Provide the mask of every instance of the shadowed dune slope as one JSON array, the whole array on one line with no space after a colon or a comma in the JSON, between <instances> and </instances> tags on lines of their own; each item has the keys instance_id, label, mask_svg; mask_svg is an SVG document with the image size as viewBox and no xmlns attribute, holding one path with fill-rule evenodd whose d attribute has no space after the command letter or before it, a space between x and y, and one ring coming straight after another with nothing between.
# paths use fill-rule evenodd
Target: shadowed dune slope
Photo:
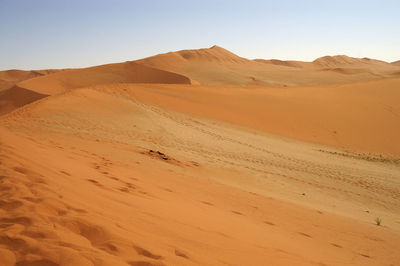
<instances>
[{"instance_id":1,"label":"shadowed dune slope","mask_svg":"<svg viewBox=\"0 0 400 266\"><path fill-rule=\"evenodd\" d=\"M188 77L199 84L206 85L238 85L245 86L249 85L266 86L285 86L304 85L342 83L377 79L385 77L392 77L397 75L398 67L388 63L376 60L351 58L346 56L331 56L320 58L312 62L269 60L249 60L238 56L217 45L207 49L189 50L185 50L158 55L135 61L140 64L181 74ZM350 70L335 71L339 67L345 68ZM333 71L320 71L331 69L335 70ZM356 71L351 69L356 67Z\"/></svg>"},{"instance_id":2,"label":"shadowed dune slope","mask_svg":"<svg viewBox=\"0 0 400 266\"><path fill-rule=\"evenodd\" d=\"M17 70L7 70L5 71L0 71L0 91L8 89L12 87L16 84L21 81L40 76L42 76L46 75L60 71L61 70L33 70L29 71Z\"/></svg>"},{"instance_id":3,"label":"shadowed dune slope","mask_svg":"<svg viewBox=\"0 0 400 266\"><path fill-rule=\"evenodd\" d=\"M254 87L248 89L237 87L177 86L140 86L135 95L143 101L158 105L165 108L194 115L217 119L286 137L319 143L353 151L370 152L378 154L400 155L400 101L400 79L386 79L382 80L341 85L283 88L262 88Z\"/></svg>"},{"instance_id":4,"label":"shadowed dune slope","mask_svg":"<svg viewBox=\"0 0 400 266\"><path fill-rule=\"evenodd\" d=\"M39 94L39 93L15 86L4 91L0 91L0 115L2 115L12 111L22 106L33 102L43 98L47 96L48 95Z\"/></svg>"},{"instance_id":5,"label":"shadowed dune slope","mask_svg":"<svg viewBox=\"0 0 400 266\"><path fill-rule=\"evenodd\" d=\"M64 92L71 89L90 86L100 84L123 83L153 83L176 84L190 84L190 80L182 75L177 74L140 65L133 62L126 62L124 63L120 63L104 65L94 67L79 69L73 69L67 70L47 76L30 79L19 83L18 86L41 93L50 95Z\"/></svg>"}]
</instances>

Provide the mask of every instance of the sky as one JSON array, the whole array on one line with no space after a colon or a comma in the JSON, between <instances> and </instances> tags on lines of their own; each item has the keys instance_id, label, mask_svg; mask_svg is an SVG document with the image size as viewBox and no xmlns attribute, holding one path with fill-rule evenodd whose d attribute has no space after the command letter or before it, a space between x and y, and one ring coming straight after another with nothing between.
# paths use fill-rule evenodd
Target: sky
<instances>
[{"instance_id":1,"label":"sky","mask_svg":"<svg viewBox=\"0 0 400 266\"><path fill-rule=\"evenodd\" d=\"M171 51L204 48L218 45L250 60L255 58L311 61L321 56L343 54L355 57L368 57L392 62L400 59L400 0L328 0L266 0L262 1L208 0L80 0L0 0L0 70L13 69L36 69L84 67L115 62L129 61Z\"/></svg>"}]
</instances>

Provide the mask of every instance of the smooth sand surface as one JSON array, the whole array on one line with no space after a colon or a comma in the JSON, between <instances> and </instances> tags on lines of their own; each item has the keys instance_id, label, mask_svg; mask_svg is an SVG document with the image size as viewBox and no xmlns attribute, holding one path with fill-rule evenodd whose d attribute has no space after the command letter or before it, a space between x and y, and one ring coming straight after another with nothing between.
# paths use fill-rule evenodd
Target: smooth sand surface
<instances>
[{"instance_id":1,"label":"smooth sand surface","mask_svg":"<svg viewBox=\"0 0 400 266\"><path fill-rule=\"evenodd\" d=\"M0 138L1 146L1 227L0 242L2 258L11 265L16 261L21 265L330 265L396 265L400 258L397 248L400 243L399 186L400 167L396 164L375 162L321 152L330 148L324 146L280 138L236 124L175 111L152 104L143 88L150 85L126 84L79 89L59 95L51 96L25 106L1 118ZM375 225L375 217L382 218L382 226ZM150 88L151 94L161 88Z\"/></svg>"},{"instance_id":2,"label":"smooth sand surface","mask_svg":"<svg viewBox=\"0 0 400 266\"><path fill-rule=\"evenodd\" d=\"M207 49L178 51L133 62L59 71L0 71L0 266L178 265L398 265L400 236L400 83L398 66L377 60L334 56L323 57L311 62L272 60L248 60L217 46Z\"/></svg>"},{"instance_id":3,"label":"smooth sand surface","mask_svg":"<svg viewBox=\"0 0 400 266\"><path fill-rule=\"evenodd\" d=\"M43 94L51 95L77 88L100 84L125 83L142 83L185 84L190 84L190 80L182 75L177 74L137 64L133 62L126 62L124 63L120 63L104 65L87 68L66 70L50 75L26 80L18 83L18 86L24 88Z\"/></svg>"},{"instance_id":4,"label":"smooth sand surface","mask_svg":"<svg viewBox=\"0 0 400 266\"><path fill-rule=\"evenodd\" d=\"M265 132L296 139L329 145L336 148L367 156L381 156L388 155L398 159L400 155L400 122L400 79L385 79L383 80L339 85L304 87L278 88L260 88L192 86L162 85L142 85L132 92L132 97L172 110L189 114L228 122L244 126Z\"/></svg>"}]
</instances>

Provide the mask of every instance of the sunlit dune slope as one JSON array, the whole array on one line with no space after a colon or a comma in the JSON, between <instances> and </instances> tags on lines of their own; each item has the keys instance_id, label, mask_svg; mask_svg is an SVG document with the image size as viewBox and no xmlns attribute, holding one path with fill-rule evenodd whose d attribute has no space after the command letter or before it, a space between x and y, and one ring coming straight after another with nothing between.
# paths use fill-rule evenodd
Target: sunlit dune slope
<instances>
[{"instance_id":1,"label":"sunlit dune slope","mask_svg":"<svg viewBox=\"0 0 400 266\"><path fill-rule=\"evenodd\" d=\"M181 74L186 76L200 84L205 85L238 85L245 86L249 85L266 86L284 86L341 83L377 79L385 77L391 77L400 75L396 72L400 70L397 66L381 61L369 59L360 59L343 56L329 56L320 58L312 62L269 60L249 60L238 56L219 46L214 46L207 49L189 50L185 50L158 55L136 61L135 62L152 67Z\"/></svg>"},{"instance_id":2,"label":"sunlit dune slope","mask_svg":"<svg viewBox=\"0 0 400 266\"><path fill-rule=\"evenodd\" d=\"M120 63L104 65L94 67L79 69L73 69L67 70L47 76L30 79L19 83L18 86L44 94L52 95L76 88L100 84L123 83L139 83L190 84L190 80L187 78L181 75L140 65L133 62L126 62L124 63Z\"/></svg>"},{"instance_id":3,"label":"sunlit dune slope","mask_svg":"<svg viewBox=\"0 0 400 266\"><path fill-rule=\"evenodd\" d=\"M383 80L341 85L283 88L252 88L228 87L186 86L139 86L134 95L143 101L158 105L162 107L190 114L224 121L278 135L302 140L320 143L353 151L369 152L380 154L400 155L400 101L400 79L387 79Z\"/></svg>"}]
</instances>

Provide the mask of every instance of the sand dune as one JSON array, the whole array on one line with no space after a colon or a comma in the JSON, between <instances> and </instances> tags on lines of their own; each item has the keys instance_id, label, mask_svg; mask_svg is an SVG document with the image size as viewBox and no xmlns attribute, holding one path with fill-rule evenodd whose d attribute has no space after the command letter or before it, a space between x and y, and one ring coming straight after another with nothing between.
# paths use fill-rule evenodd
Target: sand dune
<instances>
[{"instance_id":1,"label":"sand dune","mask_svg":"<svg viewBox=\"0 0 400 266\"><path fill-rule=\"evenodd\" d=\"M287 66L291 67L306 68L319 68L326 69L333 68L331 69L348 67L349 68L363 68L372 69L376 68L382 71L382 68L393 69L393 65L384 61L367 58L355 58L344 55L338 55L334 56L326 56L318 58L312 62L294 61L286 61L273 59L269 60L261 59L256 59L253 61L261 62L267 64L273 64Z\"/></svg>"},{"instance_id":2,"label":"sand dune","mask_svg":"<svg viewBox=\"0 0 400 266\"><path fill-rule=\"evenodd\" d=\"M34 70L30 71L16 70L9 70L5 71L0 71L0 91L9 89L16 85L17 83L22 81L28 79L53 73L60 71L58 70Z\"/></svg>"},{"instance_id":3,"label":"sand dune","mask_svg":"<svg viewBox=\"0 0 400 266\"><path fill-rule=\"evenodd\" d=\"M290 60L286 61L282 60L272 59L266 60L268 59L255 59L252 61L254 61L267 64L280 65L290 67L304 68L308 68L313 67L313 64L309 62L297 61Z\"/></svg>"},{"instance_id":4,"label":"sand dune","mask_svg":"<svg viewBox=\"0 0 400 266\"><path fill-rule=\"evenodd\" d=\"M336 56L325 56L317 59L312 62L312 64L318 67L328 68L333 68L347 66L361 66L363 65L370 68L374 66L378 66L391 68L390 64L386 62L378 60L366 58L354 58L343 55L338 55Z\"/></svg>"},{"instance_id":5,"label":"sand dune","mask_svg":"<svg viewBox=\"0 0 400 266\"><path fill-rule=\"evenodd\" d=\"M365 58L361 59L353 58L345 56L330 56L320 58L312 62L270 60L249 60L238 56L217 45L207 49L191 50L186 50L158 55L136 61L137 63L156 68L184 75L202 85L238 85L245 86L249 85L266 86L286 86L343 83L379 79L385 77L389 77L398 76L399 67L385 62ZM319 71L322 69L336 69L340 67L350 68L350 71L331 71L333 72ZM351 68L361 69L364 71L352 71Z\"/></svg>"},{"instance_id":6,"label":"sand dune","mask_svg":"<svg viewBox=\"0 0 400 266\"><path fill-rule=\"evenodd\" d=\"M61 71L62 70L34 70L30 71L16 70L9 70L5 71L0 71L0 115L10 112L26 104L33 102L42 98L47 95L42 94L22 88L16 85L18 83L22 81L34 78L43 76Z\"/></svg>"},{"instance_id":7,"label":"sand dune","mask_svg":"<svg viewBox=\"0 0 400 266\"><path fill-rule=\"evenodd\" d=\"M190 84L190 80L184 76L140 65L133 62L126 62L79 69L73 69L67 70L51 75L31 79L18 83L18 86L43 94L54 94L61 93L68 90L76 88L100 84L123 83L141 83Z\"/></svg>"},{"instance_id":8,"label":"sand dune","mask_svg":"<svg viewBox=\"0 0 400 266\"><path fill-rule=\"evenodd\" d=\"M361 59L344 56L326 56L311 62L272 60L248 60L217 46L206 49L188 50L163 54L137 61L79 69L31 71L0 71L0 266L12 266L209 265L396 265L400 259L400 179L400 78L400 68L395 64L365 58Z\"/></svg>"},{"instance_id":9,"label":"sand dune","mask_svg":"<svg viewBox=\"0 0 400 266\"><path fill-rule=\"evenodd\" d=\"M0 138L1 211L0 254L7 265L52 265L263 265L267 262L273 265L395 265L400 258L396 248L400 244L399 209L399 167L394 164L368 161L321 152L330 148L303 142L290 141L238 126L241 123L228 123L191 114L173 95L180 93L184 99L193 94L193 101L208 90L203 87L180 87L175 91L171 85L122 84L79 89L46 98L18 109L0 118ZM248 98L246 91L231 88L219 92L230 97L229 93ZM175 105L182 109L181 113L163 107L157 101ZM209 91L209 108L214 108L215 96ZM381 216L384 226L376 226L373 220ZM194 113L198 109L196 100L193 104ZM267 93L279 95L277 91Z\"/></svg>"},{"instance_id":10,"label":"sand dune","mask_svg":"<svg viewBox=\"0 0 400 266\"><path fill-rule=\"evenodd\" d=\"M257 88L193 86L174 86L156 85L150 86L140 85L134 95L141 100L165 108L211 119L220 120L277 135L311 142L324 144L344 150L352 151L357 153L400 156L400 142L398 136L400 132L400 107L398 99L400 98L400 79L387 79L383 80L342 85L284 88Z\"/></svg>"},{"instance_id":11,"label":"sand dune","mask_svg":"<svg viewBox=\"0 0 400 266\"><path fill-rule=\"evenodd\" d=\"M0 91L0 115L3 115L16 109L22 106L33 102L43 98L47 96L47 95L40 94L32 91L21 88L17 86L13 87L3 91Z\"/></svg>"}]
</instances>

